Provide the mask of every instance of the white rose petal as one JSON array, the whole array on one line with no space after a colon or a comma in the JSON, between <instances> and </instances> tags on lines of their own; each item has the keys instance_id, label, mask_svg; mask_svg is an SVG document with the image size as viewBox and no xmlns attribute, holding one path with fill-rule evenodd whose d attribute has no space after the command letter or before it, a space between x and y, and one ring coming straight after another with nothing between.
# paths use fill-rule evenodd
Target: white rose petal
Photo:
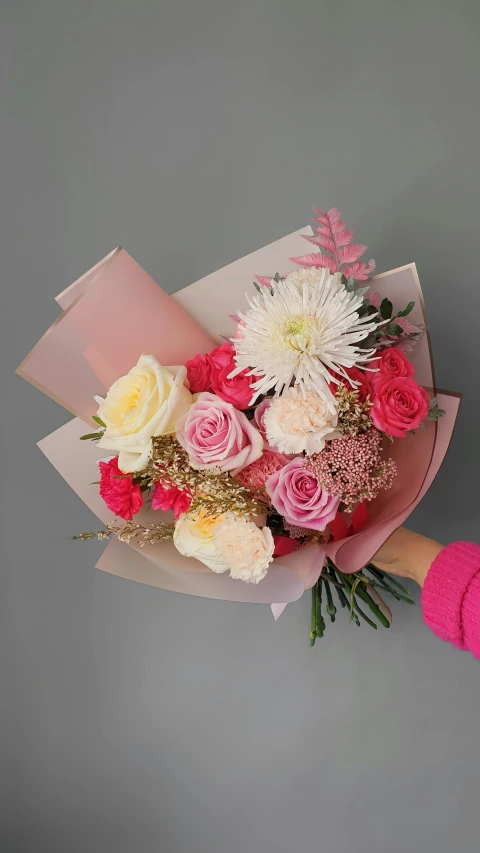
<instances>
[{"instance_id":1,"label":"white rose petal","mask_svg":"<svg viewBox=\"0 0 480 853\"><path fill-rule=\"evenodd\" d=\"M98 444L100 448L113 451L119 455L119 468L126 473L133 473L146 467L150 457L152 446L152 437L173 434L180 418L186 413L192 402L192 395L185 385L186 370L184 366L164 367L151 355L142 355L137 364L127 375L120 378L112 385L98 409L98 415L106 426L105 432Z\"/></svg>"},{"instance_id":2,"label":"white rose petal","mask_svg":"<svg viewBox=\"0 0 480 853\"><path fill-rule=\"evenodd\" d=\"M173 541L177 549L183 556L195 558L217 573L222 573L230 569L217 553L214 542L214 529L220 522L220 518L215 519L209 518L204 512L195 514L183 513L178 519L175 526Z\"/></svg>"}]
</instances>

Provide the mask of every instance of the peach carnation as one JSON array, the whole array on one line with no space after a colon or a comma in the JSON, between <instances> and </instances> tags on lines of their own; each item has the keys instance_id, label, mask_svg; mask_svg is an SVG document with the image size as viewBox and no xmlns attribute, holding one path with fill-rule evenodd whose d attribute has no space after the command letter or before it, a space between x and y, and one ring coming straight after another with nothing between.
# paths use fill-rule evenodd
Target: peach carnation
<instances>
[{"instance_id":1,"label":"peach carnation","mask_svg":"<svg viewBox=\"0 0 480 853\"><path fill-rule=\"evenodd\" d=\"M259 583L266 575L270 564L273 559L275 546L272 534L268 527L260 528L246 518L226 513L213 531L214 546L217 557L229 567L231 577L249 583Z\"/></svg>"}]
</instances>

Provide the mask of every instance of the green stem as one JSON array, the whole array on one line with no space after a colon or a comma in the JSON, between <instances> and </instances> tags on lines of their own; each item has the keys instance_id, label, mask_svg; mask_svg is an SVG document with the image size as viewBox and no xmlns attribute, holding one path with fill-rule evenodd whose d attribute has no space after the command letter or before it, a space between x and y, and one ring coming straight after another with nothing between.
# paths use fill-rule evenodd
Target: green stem
<instances>
[{"instance_id":1,"label":"green stem","mask_svg":"<svg viewBox=\"0 0 480 853\"><path fill-rule=\"evenodd\" d=\"M335 622L336 612L336 608L333 602L333 599L330 584L326 577L322 576L323 583L324 583L327 600L326 611L330 617L331 623Z\"/></svg>"},{"instance_id":2,"label":"green stem","mask_svg":"<svg viewBox=\"0 0 480 853\"><path fill-rule=\"evenodd\" d=\"M393 577L393 576L380 570L372 564L370 562L366 567L377 579L385 582L385 577L388 578L388 583L392 583L406 595L410 597L410 591Z\"/></svg>"},{"instance_id":3,"label":"green stem","mask_svg":"<svg viewBox=\"0 0 480 853\"><path fill-rule=\"evenodd\" d=\"M316 586L316 614L315 629L317 637L323 637L326 625L321 612L322 594L322 586L321 581L318 581L315 586Z\"/></svg>"},{"instance_id":4,"label":"green stem","mask_svg":"<svg viewBox=\"0 0 480 853\"><path fill-rule=\"evenodd\" d=\"M316 636L315 623L316 625L316 594L315 589L316 585L314 585L311 591L312 597L311 606L311 610L310 637L310 646L313 646L315 644Z\"/></svg>"}]
</instances>

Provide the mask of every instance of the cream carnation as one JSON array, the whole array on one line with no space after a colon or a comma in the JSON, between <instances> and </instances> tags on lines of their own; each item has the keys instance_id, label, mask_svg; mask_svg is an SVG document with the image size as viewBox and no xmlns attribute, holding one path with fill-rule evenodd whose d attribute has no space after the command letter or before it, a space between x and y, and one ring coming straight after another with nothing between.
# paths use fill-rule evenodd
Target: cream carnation
<instances>
[{"instance_id":1,"label":"cream carnation","mask_svg":"<svg viewBox=\"0 0 480 853\"><path fill-rule=\"evenodd\" d=\"M341 438L341 432L336 430L337 424L337 415L330 411L324 399L312 392L304 394L297 388L289 388L282 396L273 401L264 414L264 423L269 444L285 454L300 454L304 452L308 455L319 453L324 448L326 440Z\"/></svg>"},{"instance_id":2,"label":"cream carnation","mask_svg":"<svg viewBox=\"0 0 480 853\"><path fill-rule=\"evenodd\" d=\"M249 583L257 583L265 577L274 554L274 542L272 534L268 527L260 528L256 526L254 522L227 512L213 530L213 537L217 558L223 561L229 568L231 577Z\"/></svg>"},{"instance_id":3,"label":"cream carnation","mask_svg":"<svg viewBox=\"0 0 480 853\"><path fill-rule=\"evenodd\" d=\"M192 395L185 385L186 367L164 367L151 355L142 355L136 366L131 369L127 375L120 378L112 385L104 399L99 399L100 405L97 413L106 426L105 432L98 443L99 447L115 452L119 457L118 462L120 470L125 473L133 473L146 467L151 453L152 437L174 433L178 421L188 410L192 402Z\"/></svg>"}]
</instances>

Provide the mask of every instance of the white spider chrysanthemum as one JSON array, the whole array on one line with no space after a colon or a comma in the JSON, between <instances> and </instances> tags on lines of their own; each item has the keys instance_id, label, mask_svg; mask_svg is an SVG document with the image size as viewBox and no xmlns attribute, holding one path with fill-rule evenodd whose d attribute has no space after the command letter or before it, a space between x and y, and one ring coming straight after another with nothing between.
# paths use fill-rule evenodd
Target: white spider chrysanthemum
<instances>
[{"instance_id":1,"label":"white spider chrysanthemum","mask_svg":"<svg viewBox=\"0 0 480 853\"><path fill-rule=\"evenodd\" d=\"M368 314L359 318L358 309L363 305L363 295L347 290L338 275L331 275L326 269L297 270L251 298L247 295L250 308L245 314L239 313L240 325L235 342L237 367L232 376L245 369L259 378L251 385L255 392L251 403L274 388L276 397L286 388L293 384L305 392L314 391L324 399L331 411L335 410L334 399L328 384L337 381L331 372L346 376L345 369L369 362L375 354L375 349L360 349L355 345L367 337L379 325Z\"/></svg>"}]
</instances>

